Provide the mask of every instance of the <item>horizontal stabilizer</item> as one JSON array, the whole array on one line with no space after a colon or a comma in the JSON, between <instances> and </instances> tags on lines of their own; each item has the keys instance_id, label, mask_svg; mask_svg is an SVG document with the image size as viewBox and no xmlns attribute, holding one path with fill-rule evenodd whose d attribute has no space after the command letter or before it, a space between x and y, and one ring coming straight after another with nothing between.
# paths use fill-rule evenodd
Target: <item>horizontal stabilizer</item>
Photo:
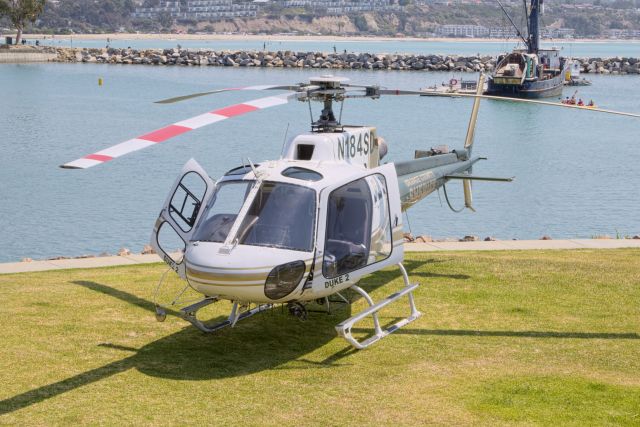
<instances>
[{"instance_id":1,"label":"horizontal stabilizer","mask_svg":"<svg viewBox=\"0 0 640 427\"><path fill-rule=\"evenodd\" d=\"M472 175L464 174L452 174L444 176L447 179L454 179L483 181L500 182L512 182L516 177L507 178L493 177L484 177Z\"/></svg>"}]
</instances>

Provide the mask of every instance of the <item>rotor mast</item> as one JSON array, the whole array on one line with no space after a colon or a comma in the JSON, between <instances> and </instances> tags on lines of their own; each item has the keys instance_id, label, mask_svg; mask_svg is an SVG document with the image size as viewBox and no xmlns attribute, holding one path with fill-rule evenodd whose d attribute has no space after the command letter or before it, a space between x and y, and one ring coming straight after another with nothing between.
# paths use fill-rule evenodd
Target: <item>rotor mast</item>
<instances>
[{"instance_id":1,"label":"rotor mast","mask_svg":"<svg viewBox=\"0 0 640 427\"><path fill-rule=\"evenodd\" d=\"M304 100L308 102L312 101L319 101L323 103L323 108L318 119L314 120L311 116L312 121L311 126L313 132L333 132L341 127L341 122L337 119L333 109L333 105L334 101L343 102L346 96L346 91L345 87L348 80L349 79L327 75L317 77L310 78L310 85L319 87L314 91Z\"/></svg>"}]
</instances>

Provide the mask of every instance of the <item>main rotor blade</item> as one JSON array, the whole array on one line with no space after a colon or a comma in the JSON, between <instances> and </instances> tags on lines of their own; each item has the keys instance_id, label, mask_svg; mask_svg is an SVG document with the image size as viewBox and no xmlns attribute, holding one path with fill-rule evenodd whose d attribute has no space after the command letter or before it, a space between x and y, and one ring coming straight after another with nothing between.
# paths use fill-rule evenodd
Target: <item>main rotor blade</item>
<instances>
[{"instance_id":1,"label":"main rotor blade","mask_svg":"<svg viewBox=\"0 0 640 427\"><path fill-rule=\"evenodd\" d=\"M168 140L174 137L195 129L227 119L254 111L285 104L290 101L306 94L303 93L291 93L261 98L222 108L184 120L110 147L60 166L61 168L74 169L84 169L98 165L130 153Z\"/></svg>"},{"instance_id":2,"label":"main rotor blade","mask_svg":"<svg viewBox=\"0 0 640 427\"><path fill-rule=\"evenodd\" d=\"M491 95L461 94L463 93L442 93L422 91L399 90L379 89L379 95L415 95L435 97L440 97L457 98L461 97L466 98L477 98L494 100L506 102L524 103L535 104L576 109L603 113L631 117L640 118L640 114L636 113L631 113L585 106L573 105L547 101L543 101L519 98L503 97Z\"/></svg>"},{"instance_id":3,"label":"main rotor blade","mask_svg":"<svg viewBox=\"0 0 640 427\"><path fill-rule=\"evenodd\" d=\"M258 85L256 86L252 86L233 88L228 88L220 89L204 92L195 93L156 101L153 103L162 104L169 104L183 101L203 96L230 91L235 91L254 90L258 91L263 90L278 90L295 91L299 90L302 86L298 85L293 86L289 85Z\"/></svg>"}]
</instances>

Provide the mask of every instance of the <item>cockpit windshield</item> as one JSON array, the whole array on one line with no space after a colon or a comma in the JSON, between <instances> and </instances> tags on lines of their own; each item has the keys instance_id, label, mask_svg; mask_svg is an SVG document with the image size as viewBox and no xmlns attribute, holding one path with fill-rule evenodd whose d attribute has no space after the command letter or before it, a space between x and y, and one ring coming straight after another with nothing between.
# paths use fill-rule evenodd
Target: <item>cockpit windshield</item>
<instances>
[{"instance_id":1,"label":"cockpit windshield","mask_svg":"<svg viewBox=\"0 0 640 427\"><path fill-rule=\"evenodd\" d=\"M251 201L245 199L251 192L253 181L231 181L220 185L207 209L204 218L194 234L193 240L201 241L224 242L236 221L241 221L235 234L234 241L241 245L263 246L302 251L312 251L316 208L315 191L305 187L291 184L272 182L263 182ZM236 218L245 203L251 203L243 218Z\"/></svg>"}]
</instances>

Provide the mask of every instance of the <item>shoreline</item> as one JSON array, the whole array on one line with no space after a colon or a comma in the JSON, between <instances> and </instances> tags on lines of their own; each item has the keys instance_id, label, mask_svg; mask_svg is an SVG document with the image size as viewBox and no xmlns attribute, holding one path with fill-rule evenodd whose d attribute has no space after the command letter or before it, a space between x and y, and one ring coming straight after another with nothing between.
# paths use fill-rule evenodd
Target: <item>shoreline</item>
<instances>
[{"instance_id":1,"label":"shoreline","mask_svg":"<svg viewBox=\"0 0 640 427\"><path fill-rule=\"evenodd\" d=\"M459 238L435 238L425 235L414 236L409 233L404 233L404 240L405 250L411 251L426 247L455 247L459 245L464 246L470 244L480 247L513 248L529 248L567 246L576 247L640 247L640 235L629 235L622 237L613 237L608 235L594 236L590 238L566 238L554 239L546 235L536 239L504 239L492 237L481 238L477 236L469 235ZM144 257L157 255L150 245L145 245L140 252L135 252L125 247L120 248L116 253L103 252L99 254L86 254L74 256L63 255L59 256L37 259L25 257L18 261L0 261L0 266L9 264L14 265L21 264L69 262L81 260L91 260Z\"/></svg>"},{"instance_id":2,"label":"shoreline","mask_svg":"<svg viewBox=\"0 0 640 427\"><path fill-rule=\"evenodd\" d=\"M634 249L640 250L640 239L567 239L565 240L511 240L477 241L436 242L414 243L404 243L405 252L463 251L511 251L534 250L589 250ZM94 268L154 263L163 262L157 254L138 254L124 253L114 256L69 258L62 258L24 262L12 262L0 263L0 274L9 274L67 269Z\"/></svg>"},{"instance_id":3,"label":"shoreline","mask_svg":"<svg viewBox=\"0 0 640 427\"><path fill-rule=\"evenodd\" d=\"M517 43L520 39L464 38L410 37L368 36L342 36L320 35L258 34L185 34L143 33L106 33L102 34L58 34L54 35L44 34L23 34L24 39L53 39L104 40L108 38L112 40L183 40L204 41L209 40L216 41L265 41L276 42L280 41L319 42L329 41L338 43L359 41L366 42L410 42L443 43L451 42L460 43L494 43L499 44L512 42ZM620 44L640 44L640 39L623 40L619 39L543 39L542 43L572 44L588 43L599 44L611 43ZM15 33L0 34L3 39L8 36L15 37Z\"/></svg>"}]
</instances>

